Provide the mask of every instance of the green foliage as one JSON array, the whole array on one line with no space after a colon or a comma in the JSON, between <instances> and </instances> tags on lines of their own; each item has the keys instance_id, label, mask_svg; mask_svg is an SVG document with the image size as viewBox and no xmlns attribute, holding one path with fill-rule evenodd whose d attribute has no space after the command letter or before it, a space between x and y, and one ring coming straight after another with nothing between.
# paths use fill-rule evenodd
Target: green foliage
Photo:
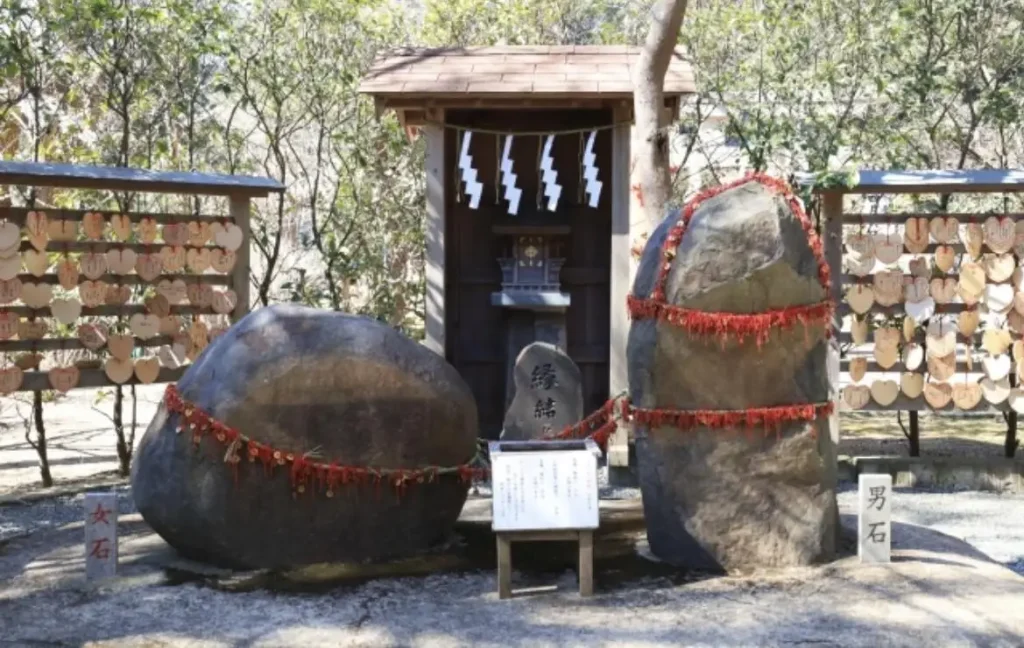
<instances>
[{"instance_id":1,"label":"green foliage","mask_svg":"<svg viewBox=\"0 0 1024 648\"><path fill-rule=\"evenodd\" d=\"M650 3L621 0L427 0L421 38L424 44L436 46L537 45L639 43L646 33L646 6Z\"/></svg>"},{"instance_id":2,"label":"green foliage","mask_svg":"<svg viewBox=\"0 0 1024 648\"><path fill-rule=\"evenodd\" d=\"M853 3L830 0L740 0L736 2L697 4L690 13L681 38L692 54L701 92L687 118L687 132L696 133L714 106L724 117L724 131L739 145L750 168L786 173L801 170L821 171L847 167L894 168L973 168L1021 166L1024 161L1021 117L1024 98L1024 5L1015 0L869 0Z\"/></svg>"}]
</instances>

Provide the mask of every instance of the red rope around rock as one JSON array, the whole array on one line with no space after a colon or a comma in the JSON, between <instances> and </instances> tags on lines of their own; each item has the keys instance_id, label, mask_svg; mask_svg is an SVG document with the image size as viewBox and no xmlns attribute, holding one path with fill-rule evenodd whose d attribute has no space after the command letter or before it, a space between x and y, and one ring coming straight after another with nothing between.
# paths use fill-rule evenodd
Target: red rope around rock
<instances>
[{"instance_id":1,"label":"red rope around rock","mask_svg":"<svg viewBox=\"0 0 1024 648\"><path fill-rule=\"evenodd\" d=\"M804 306L795 306L752 314L720 313L694 310L629 295L626 300L632 319L658 319L685 330L690 334L714 336L724 341L728 336L742 342L748 337L754 337L758 348L762 347L774 329L785 329L801 323L809 332L814 325L827 337L829 331L833 309L831 301Z\"/></svg>"},{"instance_id":2,"label":"red rope around rock","mask_svg":"<svg viewBox=\"0 0 1024 648\"><path fill-rule=\"evenodd\" d=\"M315 460L307 454L298 454L261 443L218 421L198 406L182 398L175 385L171 384L166 387L164 401L168 412L179 416L177 427L179 433L188 432L197 448L204 437L212 438L225 447L224 461L232 470L237 482L239 465L245 456L250 464L260 463L266 476L271 477L276 467L287 468L294 491L297 495L315 489L325 492L327 497L332 497L342 486L389 483L401 493L411 483L429 483L444 475L455 475L467 482L489 477L488 469L469 462L454 466L429 466L414 468L387 468L345 465ZM568 426L558 433L544 438L544 440L590 438L603 449L610 435L616 428L617 422L613 415L616 400L609 400L604 406L579 423Z\"/></svg>"},{"instance_id":3,"label":"red rope around rock","mask_svg":"<svg viewBox=\"0 0 1024 648\"><path fill-rule=\"evenodd\" d=\"M766 431L777 431L785 423L800 421L810 422L822 417L830 415L834 409L834 402L830 402L750 408L742 410L676 410L631 408L631 420L651 428L671 426L681 430L688 430L699 427L713 428L740 427L753 428L761 425Z\"/></svg>"},{"instance_id":4,"label":"red rope around rock","mask_svg":"<svg viewBox=\"0 0 1024 648\"><path fill-rule=\"evenodd\" d=\"M485 479L489 476L489 469L468 462L454 466L429 466L414 468L387 468L345 465L315 460L307 454L298 454L261 443L218 421L196 405L182 398L175 385L167 385L164 401L169 413L178 415L177 431L190 433L193 443L198 447L204 437L212 438L225 447L223 460L231 469L237 483L239 466L244 456L251 464L260 463L266 476L271 478L276 468L287 468L293 490L296 495L315 490L321 491L330 499L344 486L390 483L400 494L412 483L430 483L445 475L453 475L466 482ZM611 400L582 421L566 428L544 440L590 438L603 449L621 421L634 421L652 428L670 426L683 430L699 427L715 428L763 425L766 431L776 430L784 423L792 421L811 421L832 412L833 403L780 406L731 411L703 410L686 411L636 408L631 406L626 398ZM616 404L621 407L616 417Z\"/></svg>"}]
</instances>

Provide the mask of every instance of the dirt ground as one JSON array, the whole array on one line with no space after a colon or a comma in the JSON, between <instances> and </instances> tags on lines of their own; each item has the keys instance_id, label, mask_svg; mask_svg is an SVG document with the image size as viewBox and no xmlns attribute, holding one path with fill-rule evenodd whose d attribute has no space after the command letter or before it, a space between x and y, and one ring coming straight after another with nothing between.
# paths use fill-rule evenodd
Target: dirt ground
<instances>
[{"instance_id":1,"label":"dirt ground","mask_svg":"<svg viewBox=\"0 0 1024 648\"><path fill-rule=\"evenodd\" d=\"M583 600L575 593L573 546L554 544L513 546L513 600L497 600L487 498L469 501L457 528L459 542L433 555L387 567L353 566L314 569L292 574L227 574L178 559L135 513L121 516L121 577L103 586L87 586L82 579L81 522L0 544L0 646L165 646L210 648L232 646L638 646L717 645L738 646L1020 646L1024 640L1024 580L956 538L907 522L894 523L894 563L868 567L849 556L823 566L727 577L682 571L646 558L639 501L604 502L595 558L596 596ZM852 533L851 497L841 501L847 533ZM843 546L848 554L853 540L847 535Z\"/></svg>"},{"instance_id":2,"label":"dirt ground","mask_svg":"<svg viewBox=\"0 0 1024 648\"><path fill-rule=\"evenodd\" d=\"M1001 415L960 417L956 416L920 413L919 425L922 456L945 457L1003 457L1006 431L1006 425ZM860 456L908 456L908 445L895 413L847 413L842 414L839 454L853 457ZM1024 451L1018 450L1015 459L1024 463ZM905 413L902 418L903 426L909 426L908 417ZM1017 437L1024 438L1024 430Z\"/></svg>"}]
</instances>

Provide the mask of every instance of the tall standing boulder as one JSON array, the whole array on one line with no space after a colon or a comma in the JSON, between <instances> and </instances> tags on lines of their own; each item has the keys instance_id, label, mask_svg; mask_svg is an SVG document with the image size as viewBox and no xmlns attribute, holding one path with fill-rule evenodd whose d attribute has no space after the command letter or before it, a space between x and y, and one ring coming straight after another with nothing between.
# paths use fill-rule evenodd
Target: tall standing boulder
<instances>
[{"instance_id":1,"label":"tall standing boulder","mask_svg":"<svg viewBox=\"0 0 1024 648\"><path fill-rule=\"evenodd\" d=\"M734 570L807 564L832 557L836 541L835 452L825 415L810 421L788 421L766 435L761 426L705 427L635 426L638 469L651 551L666 562L702 569ZM664 280L664 304L706 313L752 314L823 303L828 297L807 231L786 200L758 182L745 182L703 202L695 209L683 234L666 257L663 246L681 214L670 215L652 235L643 254L632 294L648 304L666 262L670 268ZM686 330L664 318L633 316L627 350L631 403L638 408L679 411L734 410L828 402L829 388L826 364L828 342L823 322L772 328L760 339Z\"/></svg>"},{"instance_id":2,"label":"tall standing boulder","mask_svg":"<svg viewBox=\"0 0 1024 648\"><path fill-rule=\"evenodd\" d=\"M413 555L446 540L464 504L469 485L454 473L397 487L392 481L351 483L353 473L345 472L347 484L325 485L326 470L304 484L296 485L289 457L326 465L403 469L462 466L474 456L478 429L476 404L466 383L444 359L385 325L371 319L281 304L253 312L215 340L177 383L179 396L260 445L234 447L207 434L194 446L191 433L177 431L181 416L162 404L139 445L132 468L133 496L143 518L171 545L190 558L244 568L279 568L326 562L383 560ZM280 449L281 455L255 456L258 448ZM233 453L241 457L236 469L227 460Z\"/></svg>"}]
</instances>

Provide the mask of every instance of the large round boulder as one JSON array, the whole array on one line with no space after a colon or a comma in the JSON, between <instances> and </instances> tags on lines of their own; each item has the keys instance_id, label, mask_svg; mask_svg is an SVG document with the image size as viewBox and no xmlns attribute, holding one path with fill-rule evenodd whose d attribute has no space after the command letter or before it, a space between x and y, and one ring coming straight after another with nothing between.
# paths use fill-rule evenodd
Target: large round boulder
<instances>
[{"instance_id":1,"label":"large round boulder","mask_svg":"<svg viewBox=\"0 0 1024 648\"><path fill-rule=\"evenodd\" d=\"M835 449L828 432L827 418L819 415L813 422L791 421L766 434L762 426L708 427L636 426L637 462L651 552L665 561L694 568L728 571L805 564L829 558L834 551L837 520L835 493ZM736 410L828 402L829 386L826 365L828 342L822 321L809 326L774 327L761 339L687 330L660 317L634 318L629 334L627 355L631 403L638 408L669 410ZM759 183L747 181L699 204L675 249L664 285L665 303L696 311L749 314L823 303L828 294L819 277L819 263L803 225L786 200ZM633 294L642 299L650 297L665 261L662 248L680 213L671 214L653 233L641 258Z\"/></svg>"},{"instance_id":2,"label":"large round boulder","mask_svg":"<svg viewBox=\"0 0 1024 648\"><path fill-rule=\"evenodd\" d=\"M387 326L368 318L279 304L251 313L212 343L176 385L180 397L258 443L320 464L399 469L460 466L474 457L478 429L476 404L466 383L444 359ZM245 446L233 448L207 434L194 447L191 433L178 433L179 415L163 403L138 446L132 468L133 495L141 515L170 545L189 558L244 568L279 568L326 562L370 561L406 557L446 541L465 501L469 485L454 473L396 488L393 483L349 483L328 489L320 478L299 489L293 481L289 464L251 460ZM236 469L224 460L237 453L242 458Z\"/></svg>"}]
</instances>

